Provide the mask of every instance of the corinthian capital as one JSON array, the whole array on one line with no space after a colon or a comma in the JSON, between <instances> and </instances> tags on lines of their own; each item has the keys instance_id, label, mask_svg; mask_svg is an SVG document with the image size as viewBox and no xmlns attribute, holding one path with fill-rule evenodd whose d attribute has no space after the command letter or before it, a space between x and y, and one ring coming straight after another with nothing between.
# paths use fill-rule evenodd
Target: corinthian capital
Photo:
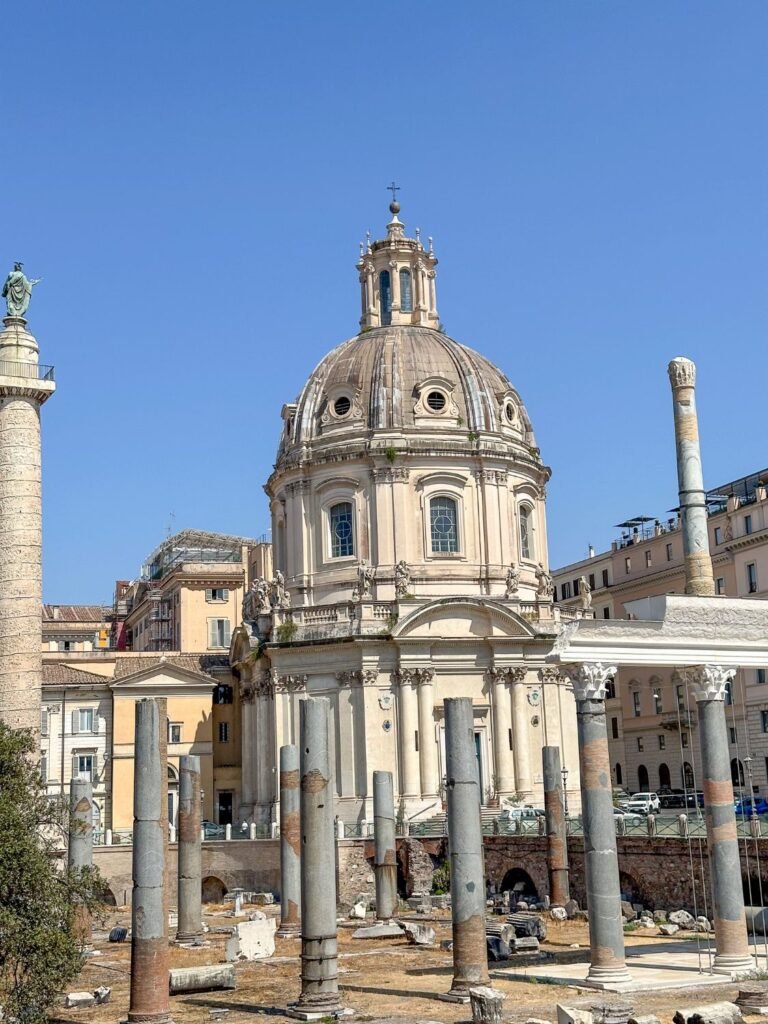
<instances>
[{"instance_id":1,"label":"corinthian capital","mask_svg":"<svg viewBox=\"0 0 768 1024\"><path fill-rule=\"evenodd\" d=\"M605 700L607 692L607 683L617 674L617 667L606 663L596 662L562 666L561 672L570 680L577 701L596 700Z\"/></svg>"},{"instance_id":2,"label":"corinthian capital","mask_svg":"<svg viewBox=\"0 0 768 1024\"><path fill-rule=\"evenodd\" d=\"M695 666L684 669L682 673L691 687L691 691L696 701L724 700L727 685L733 678L737 670L735 666L710 665Z\"/></svg>"},{"instance_id":3,"label":"corinthian capital","mask_svg":"<svg viewBox=\"0 0 768 1024\"><path fill-rule=\"evenodd\" d=\"M677 357L670 362L668 366L668 374L672 387L695 386L696 380L696 368L694 363L689 359L682 357Z\"/></svg>"}]
</instances>

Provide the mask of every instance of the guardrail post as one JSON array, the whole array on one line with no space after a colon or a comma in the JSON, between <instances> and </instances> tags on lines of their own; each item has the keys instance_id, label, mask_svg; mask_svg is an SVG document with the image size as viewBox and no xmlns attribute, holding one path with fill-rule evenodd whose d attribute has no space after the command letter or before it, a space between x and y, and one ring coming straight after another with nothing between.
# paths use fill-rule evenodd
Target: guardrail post
<instances>
[{"instance_id":1,"label":"guardrail post","mask_svg":"<svg viewBox=\"0 0 768 1024\"><path fill-rule=\"evenodd\" d=\"M225 840L229 842L232 838L232 827L230 823L225 826Z\"/></svg>"},{"instance_id":2,"label":"guardrail post","mask_svg":"<svg viewBox=\"0 0 768 1024\"><path fill-rule=\"evenodd\" d=\"M750 819L750 833L753 838L761 838L761 823L759 817L755 814L753 814Z\"/></svg>"},{"instance_id":3,"label":"guardrail post","mask_svg":"<svg viewBox=\"0 0 768 1024\"><path fill-rule=\"evenodd\" d=\"M689 836L689 828L688 817L684 812L678 816L679 832L681 837L686 838Z\"/></svg>"},{"instance_id":4,"label":"guardrail post","mask_svg":"<svg viewBox=\"0 0 768 1024\"><path fill-rule=\"evenodd\" d=\"M646 821L647 833L650 838L657 835L656 817L652 814L647 814Z\"/></svg>"},{"instance_id":5,"label":"guardrail post","mask_svg":"<svg viewBox=\"0 0 768 1024\"><path fill-rule=\"evenodd\" d=\"M105 833L105 846L111 846L113 842L113 834L111 829L107 829Z\"/></svg>"}]
</instances>

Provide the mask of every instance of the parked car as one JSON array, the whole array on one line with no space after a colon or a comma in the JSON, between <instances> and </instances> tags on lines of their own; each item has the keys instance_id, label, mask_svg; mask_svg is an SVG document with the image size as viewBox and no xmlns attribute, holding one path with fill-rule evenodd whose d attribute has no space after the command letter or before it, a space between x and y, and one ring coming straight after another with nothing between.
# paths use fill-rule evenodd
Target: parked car
<instances>
[{"instance_id":1,"label":"parked car","mask_svg":"<svg viewBox=\"0 0 768 1024\"><path fill-rule=\"evenodd\" d=\"M631 798L629 792L621 787L613 787L613 800L614 804L620 807L625 807Z\"/></svg>"},{"instance_id":2,"label":"parked car","mask_svg":"<svg viewBox=\"0 0 768 1024\"><path fill-rule=\"evenodd\" d=\"M626 807L626 810L646 815L652 813L657 813L660 808L660 801L656 792L641 792L633 795Z\"/></svg>"},{"instance_id":3,"label":"parked car","mask_svg":"<svg viewBox=\"0 0 768 1024\"><path fill-rule=\"evenodd\" d=\"M753 813L757 815L768 814L768 802L765 798L756 796L750 796L738 801L735 806L735 813L740 816L751 817Z\"/></svg>"},{"instance_id":4,"label":"parked car","mask_svg":"<svg viewBox=\"0 0 768 1024\"><path fill-rule=\"evenodd\" d=\"M526 806L524 807L510 807L504 808L498 816L500 821L512 821L521 818L530 820L545 816L545 809Z\"/></svg>"},{"instance_id":5,"label":"parked car","mask_svg":"<svg viewBox=\"0 0 768 1024\"><path fill-rule=\"evenodd\" d=\"M675 808L683 808L686 806L685 793L683 789L669 789L665 792L659 792L660 806L662 809Z\"/></svg>"},{"instance_id":6,"label":"parked car","mask_svg":"<svg viewBox=\"0 0 768 1024\"><path fill-rule=\"evenodd\" d=\"M201 825L205 840L210 839L225 838L225 827L217 824L208 820L202 820Z\"/></svg>"},{"instance_id":7,"label":"parked car","mask_svg":"<svg viewBox=\"0 0 768 1024\"><path fill-rule=\"evenodd\" d=\"M631 826L642 825L644 821L643 816L634 812L625 810L620 807L614 807L614 817L617 822L620 818L624 822L625 826Z\"/></svg>"}]
</instances>

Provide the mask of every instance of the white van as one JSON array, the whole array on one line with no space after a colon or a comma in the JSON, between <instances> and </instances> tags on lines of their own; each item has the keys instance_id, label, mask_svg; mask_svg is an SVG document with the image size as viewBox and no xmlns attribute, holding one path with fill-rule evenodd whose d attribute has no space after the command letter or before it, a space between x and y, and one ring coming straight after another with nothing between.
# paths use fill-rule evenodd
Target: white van
<instances>
[{"instance_id":1,"label":"white van","mask_svg":"<svg viewBox=\"0 0 768 1024\"><path fill-rule=\"evenodd\" d=\"M641 792L633 795L626 806L627 811L644 814L658 813L660 806L660 800L656 792Z\"/></svg>"}]
</instances>

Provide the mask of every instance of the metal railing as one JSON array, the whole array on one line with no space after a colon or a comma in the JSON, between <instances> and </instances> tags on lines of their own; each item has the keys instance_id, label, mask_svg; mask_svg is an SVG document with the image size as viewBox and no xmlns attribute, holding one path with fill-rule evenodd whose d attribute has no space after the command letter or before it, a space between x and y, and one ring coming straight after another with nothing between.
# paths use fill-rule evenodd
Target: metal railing
<instances>
[{"instance_id":1,"label":"metal railing","mask_svg":"<svg viewBox=\"0 0 768 1024\"><path fill-rule=\"evenodd\" d=\"M54 381L54 367L49 365L5 360L0 360L0 376L7 376L48 381Z\"/></svg>"}]
</instances>

